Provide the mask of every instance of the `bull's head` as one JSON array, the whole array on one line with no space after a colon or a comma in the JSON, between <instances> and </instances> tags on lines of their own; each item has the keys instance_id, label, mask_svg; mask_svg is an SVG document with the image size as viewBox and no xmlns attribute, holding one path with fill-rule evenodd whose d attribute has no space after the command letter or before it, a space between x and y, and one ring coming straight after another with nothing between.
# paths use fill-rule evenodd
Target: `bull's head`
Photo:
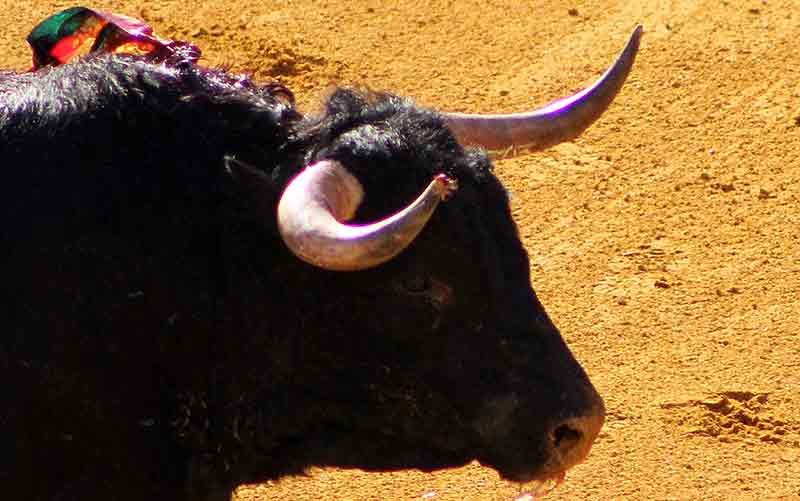
<instances>
[{"instance_id":1,"label":"bull's head","mask_svg":"<svg viewBox=\"0 0 800 501\"><path fill-rule=\"evenodd\" d=\"M326 270L352 271L386 267L391 272L366 271L368 279L341 279L341 287L353 287L342 294L375 297L375 322L382 325L358 326L355 330L380 332L391 340L397 337L423 351L416 369L431 376L424 384L431 407L441 407L440 399L448 400L460 425L470 429L475 441L466 445L455 438L460 432L428 439L437 447L454 451L466 449L509 479L521 481L560 477L569 468L585 459L603 424L604 404L545 313L529 284L527 256L520 245L499 183L487 182L479 189L471 182L462 182L461 188L444 174L435 177L415 201L390 217L373 223L354 225L344 223L355 216L365 196L365 188L344 162L326 159L311 163L286 187L278 207L278 226L285 243L298 258ZM460 144L481 146L500 155L541 149L576 137L603 113L623 85L633 64L642 31L637 26L624 50L605 74L586 90L533 112L507 115L442 114L445 123ZM400 253L415 242L441 200L449 198L457 188L461 190L446 207L453 215L441 216L437 228L414 245L416 252ZM473 243L459 247L453 240L473 238ZM375 353L375 359L394 358L395 354ZM392 307L408 318L391 318ZM368 212L381 213L378 200ZM425 436L424 430L411 430L411 435ZM470 219L464 228L450 227ZM434 242L431 235L447 236ZM413 424L403 423L400 427L415 428ZM469 236L470 230L484 233Z\"/></svg>"}]
</instances>

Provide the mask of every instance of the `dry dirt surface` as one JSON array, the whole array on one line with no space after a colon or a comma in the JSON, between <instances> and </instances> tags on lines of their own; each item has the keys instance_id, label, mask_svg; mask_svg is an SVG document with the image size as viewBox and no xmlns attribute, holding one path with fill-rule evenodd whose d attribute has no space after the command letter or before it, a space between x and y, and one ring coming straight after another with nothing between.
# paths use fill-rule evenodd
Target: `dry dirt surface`
<instances>
[{"instance_id":1,"label":"dry dirt surface","mask_svg":"<svg viewBox=\"0 0 800 501\"><path fill-rule=\"evenodd\" d=\"M422 104L453 111L521 111L573 92L596 77L616 55L637 22L646 30L632 77L608 113L579 139L544 152L497 162L497 172L513 194L513 210L531 259L534 287L608 404L608 421L587 462L570 471L566 482L547 499L656 499L663 500L800 499L800 108L800 4L795 0L642 0L635 2L541 0L396 1L350 0L107 1L99 0L94 7L144 18L163 36L193 40L203 49L208 64L229 64L232 69L286 82L309 111L333 84L359 84L415 97ZM312 469L307 476L238 488L235 500L512 500L520 496L520 487L500 481L493 471L474 465L434 473ZM36 22L72 3L41 0L1 1L0 68L27 69L31 57L23 39Z\"/></svg>"}]
</instances>

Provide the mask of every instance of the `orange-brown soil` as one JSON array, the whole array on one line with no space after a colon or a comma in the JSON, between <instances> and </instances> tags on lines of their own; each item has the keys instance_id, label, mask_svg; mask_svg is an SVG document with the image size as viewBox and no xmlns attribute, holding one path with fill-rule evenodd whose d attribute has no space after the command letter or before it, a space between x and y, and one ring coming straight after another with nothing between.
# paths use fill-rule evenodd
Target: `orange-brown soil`
<instances>
[{"instance_id":1,"label":"orange-brown soil","mask_svg":"<svg viewBox=\"0 0 800 501\"><path fill-rule=\"evenodd\" d=\"M145 18L164 36L194 40L203 50L208 62L288 83L305 109L312 109L331 84L360 84L415 97L422 104L453 111L514 111L530 109L575 90L596 77L614 57L637 22L645 25L645 35L632 77L608 113L579 139L544 152L497 162L497 172L512 192L514 213L530 255L535 289L604 397L608 408L608 421L587 462L573 469L549 499L800 499L800 137L800 3L789 0L643 0L635 2L542 0L349 1L281 0L265 1L97 0L95 7ZM493 471L474 465L429 474L417 472L367 473L355 470L311 469L308 476L240 487L236 500L512 500L521 487L499 481ZM28 2L1 0L0 67L26 69L30 57L23 38L36 22L72 3L47 0Z\"/></svg>"}]
</instances>

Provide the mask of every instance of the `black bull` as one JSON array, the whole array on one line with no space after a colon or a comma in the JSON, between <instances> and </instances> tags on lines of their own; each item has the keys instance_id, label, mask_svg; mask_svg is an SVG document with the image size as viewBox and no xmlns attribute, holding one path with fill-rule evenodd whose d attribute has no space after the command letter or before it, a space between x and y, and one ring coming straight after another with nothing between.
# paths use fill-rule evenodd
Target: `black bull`
<instances>
[{"instance_id":1,"label":"black bull","mask_svg":"<svg viewBox=\"0 0 800 501\"><path fill-rule=\"evenodd\" d=\"M511 216L507 196L483 150L464 147L456 140L469 136L443 115L390 95L336 90L317 116L300 116L287 91L191 64L153 64L144 57L94 54L74 63L25 74L0 75L0 226L0 331L0 372L2 379L0 478L3 494L15 499L170 499L224 496L237 484L298 472L310 465L356 466L368 469L447 467L477 459L511 480L524 481L554 478L584 459L603 422L604 405L530 287L528 259ZM275 211L286 186L304 167L323 160L339 162L363 186L364 196L353 220L365 224L405 208L440 172L458 183L458 191L434 212L423 231L397 257L356 272L330 271L300 260L282 241Z\"/></svg>"}]
</instances>

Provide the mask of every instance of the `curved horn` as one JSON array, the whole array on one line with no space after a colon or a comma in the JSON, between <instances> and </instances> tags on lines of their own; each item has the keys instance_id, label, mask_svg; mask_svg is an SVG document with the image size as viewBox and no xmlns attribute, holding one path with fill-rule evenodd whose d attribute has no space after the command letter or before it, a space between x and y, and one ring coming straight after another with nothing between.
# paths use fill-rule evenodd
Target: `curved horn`
<instances>
[{"instance_id":1,"label":"curved horn","mask_svg":"<svg viewBox=\"0 0 800 501\"><path fill-rule=\"evenodd\" d=\"M278 204L278 227L283 240L293 253L306 262L325 269L339 271L356 271L376 266L393 258L409 245L423 228L440 202L450 196L457 188L457 183L442 174L436 176L423 193L405 209L381 221L365 225L346 225L341 222L353 217L364 196L364 192L360 182L339 163L331 160L324 160L309 166L289 183Z\"/></svg>"},{"instance_id":2,"label":"curved horn","mask_svg":"<svg viewBox=\"0 0 800 501\"><path fill-rule=\"evenodd\" d=\"M593 85L569 97L558 100L549 105L537 110L524 113L491 115L448 113L443 114L447 124L460 142L466 145L481 146L492 152L503 154L520 150L527 151L536 151L577 137L597 119L602 115L622 87L633 65L639 45L643 27L637 25L626 46L612 65Z\"/></svg>"}]
</instances>

